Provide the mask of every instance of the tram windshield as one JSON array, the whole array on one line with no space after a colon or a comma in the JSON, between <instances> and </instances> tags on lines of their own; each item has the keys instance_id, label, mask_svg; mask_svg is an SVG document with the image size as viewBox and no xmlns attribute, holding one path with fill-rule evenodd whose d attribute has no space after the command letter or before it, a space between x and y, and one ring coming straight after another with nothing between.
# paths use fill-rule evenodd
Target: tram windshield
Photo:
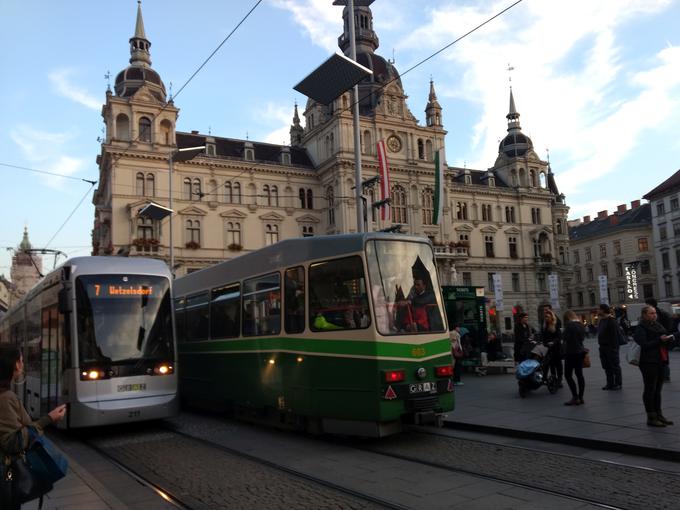
<instances>
[{"instance_id":1,"label":"tram windshield","mask_svg":"<svg viewBox=\"0 0 680 510\"><path fill-rule=\"evenodd\" d=\"M431 247L426 243L380 240L368 242L366 252L374 309L378 330L382 335L417 334L445 331L443 318L441 293Z\"/></svg>"},{"instance_id":2,"label":"tram windshield","mask_svg":"<svg viewBox=\"0 0 680 510\"><path fill-rule=\"evenodd\" d=\"M77 325L80 364L123 365L147 360L174 361L174 346L172 328L169 282L167 278L156 276L132 275L89 275L76 278Z\"/></svg>"}]
</instances>

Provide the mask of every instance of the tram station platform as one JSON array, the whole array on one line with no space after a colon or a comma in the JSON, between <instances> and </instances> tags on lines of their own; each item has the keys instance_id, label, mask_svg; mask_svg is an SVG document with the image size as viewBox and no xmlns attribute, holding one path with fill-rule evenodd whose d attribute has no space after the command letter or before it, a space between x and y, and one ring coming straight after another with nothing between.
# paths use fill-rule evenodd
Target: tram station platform
<instances>
[{"instance_id":1,"label":"tram station platform","mask_svg":"<svg viewBox=\"0 0 680 510\"><path fill-rule=\"evenodd\" d=\"M662 395L662 408L665 416L676 424L662 428L646 426L646 415L642 401L643 382L639 369L625 361L625 346L621 348L622 389L615 391L601 390L605 383L605 374L601 367L596 338L588 338L585 345L590 349L591 367L584 369L585 387L584 406L565 406L564 402L571 400L571 393L566 383L554 395L550 395L546 386L530 392L525 398L520 398L515 374L499 374L479 376L467 371L462 374L463 385L456 387L456 408L446 418L444 427L466 431L498 434L516 438L551 441L581 447L676 461L680 460L680 375L680 351L670 352L671 381L664 384Z\"/></svg>"}]
</instances>

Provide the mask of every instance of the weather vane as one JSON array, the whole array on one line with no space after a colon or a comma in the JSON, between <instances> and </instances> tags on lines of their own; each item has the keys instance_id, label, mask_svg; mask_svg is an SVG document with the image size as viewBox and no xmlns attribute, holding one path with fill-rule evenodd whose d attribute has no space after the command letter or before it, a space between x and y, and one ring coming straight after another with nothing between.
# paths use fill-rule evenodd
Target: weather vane
<instances>
[{"instance_id":1,"label":"weather vane","mask_svg":"<svg viewBox=\"0 0 680 510\"><path fill-rule=\"evenodd\" d=\"M110 79L111 75L109 70L107 70L107 72L104 76L104 77L107 81L107 91L109 91L111 90L110 83Z\"/></svg>"},{"instance_id":2,"label":"weather vane","mask_svg":"<svg viewBox=\"0 0 680 510\"><path fill-rule=\"evenodd\" d=\"M511 83L512 79L512 74L511 74L515 69L509 62L507 69L509 78L510 88L512 85Z\"/></svg>"},{"instance_id":3,"label":"weather vane","mask_svg":"<svg viewBox=\"0 0 680 510\"><path fill-rule=\"evenodd\" d=\"M170 81L169 84L169 100L172 101L173 97L172 87L173 87L172 81Z\"/></svg>"}]
</instances>

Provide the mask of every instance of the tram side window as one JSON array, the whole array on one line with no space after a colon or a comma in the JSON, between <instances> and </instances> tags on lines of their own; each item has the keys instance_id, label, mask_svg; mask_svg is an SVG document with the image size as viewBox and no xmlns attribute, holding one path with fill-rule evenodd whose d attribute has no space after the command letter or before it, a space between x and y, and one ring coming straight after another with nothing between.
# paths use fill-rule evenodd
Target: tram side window
<instances>
[{"instance_id":1,"label":"tram side window","mask_svg":"<svg viewBox=\"0 0 680 510\"><path fill-rule=\"evenodd\" d=\"M311 331L321 331L366 328L370 323L370 318L365 279L362 260L359 256L344 258L312 264L309 269L309 280L310 310L309 319Z\"/></svg>"},{"instance_id":2,"label":"tram side window","mask_svg":"<svg viewBox=\"0 0 680 510\"><path fill-rule=\"evenodd\" d=\"M174 301L175 314L176 334L178 342L184 342L187 340L186 333L185 298L175 298Z\"/></svg>"},{"instance_id":3,"label":"tram side window","mask_svg":"<svg viewBox=\"0 0 680 510\"><path fill-rule=\"evenodd\" d=\"M211 293L210 312L210 335L211 339L238 337L240 332L240 285L239 283L212 289Z\"/></svg>"},{"instance_id":4,"label":"tram side window","mask_svg":"<svg viewBox=\"0 0 680 510\"><path fill-rule=\"evenodd\" d=\"M280 273L273 273L263 276L243 281L243 319L242 324L243 336L255 336L279 334L281 329L281 296Z\"/></svg>"},{"instance_id":5,"label":"tram side window","mask_svg":"<svg viewBox=\"0 0 680 510\"><path fill-rule=\"evenodd\" d=\"M284 286L285 305L284 319L285 329L287 333L300 333L304 331L305 325L305 283L304 268L301 266L285 270Z\"/></svg>"},{"instance_id":6,"label":"tram side window","mask_svg":"<svg viewBox=\"0 0 680 510\"><path fill-rule=\"evenodd\" d=\"M187 339L194 341L207 340L209 332L209 300L208 293L206 292L201 294L187 297L186 304L186 333Z\"/></svg>"}]
</instances>

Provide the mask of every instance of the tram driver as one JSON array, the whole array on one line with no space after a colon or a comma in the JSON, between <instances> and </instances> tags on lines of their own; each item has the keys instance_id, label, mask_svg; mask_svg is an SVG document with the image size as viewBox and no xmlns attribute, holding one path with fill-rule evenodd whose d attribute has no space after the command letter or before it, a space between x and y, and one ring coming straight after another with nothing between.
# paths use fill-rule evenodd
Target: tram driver
<instances>
[{"instance_id":1,"label":"tram driver","mask_svg":"<svg viewBox=\"0 0 680 510\"><path fill-rule=\"evenodd\" d=\"M420 258L419 256L412 267L413 285L405 301L408 305L408 313L403 315L402 322L402 326L408 331L416 332L421 331L443 330L443 324L436 297L432 288L431 278L427 269Z\"/></svg>"}]
</instances>

